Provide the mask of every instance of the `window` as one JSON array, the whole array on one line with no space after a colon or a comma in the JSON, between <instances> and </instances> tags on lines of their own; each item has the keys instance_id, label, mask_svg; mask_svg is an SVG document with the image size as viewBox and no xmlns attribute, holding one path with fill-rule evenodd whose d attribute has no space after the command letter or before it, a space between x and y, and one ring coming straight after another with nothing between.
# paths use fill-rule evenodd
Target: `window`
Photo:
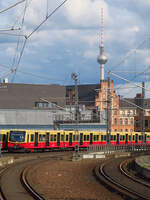
<instances>
[{"instance_id":1,"label":"window","mask_svg":"<svg viewBox=\"0 0 150 200\"><path fill-rule=\"evenodd\" d=\"M148 127L148 120L145 120L145 127Z\"/></svg>"},{"instance_id":2,"label":"window","mask_svg":"<svg viewBox=\"0 0 150 200\"><path fill-rule=\"evenodd\" d=\"M128 118L125 118L125 125L128 125Z\"/></svg>"},{"instance_id":3,"label":"window","mask_svg":"<svg viewBox=\"0 0 150 200\"><path fill-rule=\"evenodd\" d=\"M121 117L120 119L120 125L124 124L123 123L123 121Z\"/></svg>"},{"instance_id":4,"label":"window","mask_svg":"<svg viewBox=\"0 0 150 200\"><path fill-rule=\"evenodd\" d=\"M115 108L114 112L114 115L117 115L117 110Z\"/></svg>"},{"instance_id":5,"label":"window","mask_svg":"<svg viewBox=\"0 0 150 200\"><path fill-rule=\"evenodd\" d=\"M45 141L45 135L41 135L40 133L39 137L39 141Z\"/></svg>"},{"instance_id":6,"label":"window","mask_svg":"<svg viewBox=\"0 0 150 200\"><path fill-rule=\"evenodd\" d=\"M56 106L57 104L57 102L35 102L35 107L40 108L51 108Z\"/></svg>"},{"instance_id":7,"label":"window","mask_svg":"<svg viewBox=\"0 0 150 200\"><path fill-rule=\"evenodd\" d=\"M61 141L64 141L64 135L61 135Z\"/></svg>"},{"instance_id":8,"label":"window","mask_svg":"<svg viewBox=\"0 0 150 200\"><path fill-rule=\"evenodd\" d=\"M130 124L133 125L134 121L132 117L130 120Z\"/></svg>"},{"instance_id":9,"label":"window","mask_svg":"<svg viewBox=\"0 0 150 200\"><path fill-rule=\"evenodd\" d=\"M76 141L76 138L74 134L73 137L73 141Z\"/></svg>"},{"instance_id":10,"label":"window","mask_svg":"<svg viewBox=\"0 0 150 200\"><path fill-rule=\"evenodd\" d=\"M89 135L87 135L87 141L89 141Z\"/></svg>"},{"instance_id":11,"label":"window","mask_svg":"<svg viewBox=\"0 0 150 200\"><path fill-rule=\"evenodd\" d=\"M32 133L30 137L32 137L30 139L32 143L34 140L34 135Z\"/></svg>"},{"instance_id":12,"label":"window","mask_svg":"<svg viewBox=\"0 0 150 200\"><path fill-rule=\"evenodd\" d=\"M54 141L56 141L56 133L54 136Z\"/></svg>"},{"instance_id":13,"label":"window","mask_svg":"<svg viewBox=\"0 0 150 200\"><path fill-rule=\"evenodd\" d=\"M68 135L66 135L66 141L70 140L69 139Z\"/></svg>"}]
</instances>

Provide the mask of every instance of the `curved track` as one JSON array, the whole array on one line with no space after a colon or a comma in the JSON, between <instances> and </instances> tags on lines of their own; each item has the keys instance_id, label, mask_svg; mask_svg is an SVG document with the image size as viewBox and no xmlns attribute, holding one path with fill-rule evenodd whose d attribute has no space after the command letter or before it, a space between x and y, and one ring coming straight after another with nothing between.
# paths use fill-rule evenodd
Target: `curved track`
<instances>
[{"instance_id":1,"label":"curved track","mask_svg":"<svg viewBox=\"0 0 150 200\"><path fill-rule=\"evenodd\" d=\"M53 159L56 158L58 159L63 157L61 156L64 156L64 152L60 153L61 152L58 153L54 153L46 155L48 156L42 155L35 155L34 158L31 159L27 161L19 163L16 163L7 168L1 169L0 174L0 188L1 194L0 199L9 200L9 199L14 200L20 200L18 199L25 200L29 200L38 199L43 200L43 199L39 194L39 199L37 193L35 199L35 192L32 190L29 191L30 188L26 180L26 176L25 175L27 171L27 167L38 164L39 163L48 160L50 161L53 157ZM66 153L65 151L65 155L66 157ZM21 184L22 181L23 184ZM25 183L26 181L26 185Z\"/></svg>"},{"instance_id":2,"label":"curved track","mask_svg":"<svg viewBox=\"0 0 150 200\"><path fill-rule=\"evenodd\" d=\"M122 195L129 199L135 199L148 200L150 199L150 195L149 184L145 184L139 180L136 179L124 172L123 168L123 164L119 164L126 158L118 158L120 159L110 160L102 164L101 167L97 167L95 170L95 172L98 178L110 188L116 191Z\"/></svg>"}]
</instances>

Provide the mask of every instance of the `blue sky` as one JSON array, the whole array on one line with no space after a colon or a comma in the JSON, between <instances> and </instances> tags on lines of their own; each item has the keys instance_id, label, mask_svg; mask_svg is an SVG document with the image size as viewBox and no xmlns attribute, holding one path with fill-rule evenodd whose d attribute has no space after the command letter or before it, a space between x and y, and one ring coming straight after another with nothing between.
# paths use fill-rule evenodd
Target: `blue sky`
<instances>
[{"instance_id":1,"label":"blue sky","mask_svg":"<svg viewBox=\"0 0 150 200\"><path fill-rule=\"evenodd\" d=\"M18 36L9 36L5 34L0 34L0 71L2 77L8 77L9 82L43 84L60 84L64 85L73 84L70 73L74 72L79 75L79 83L84 84L99 83L100 75L100 67L96 60L99 53L100 33L100 13L102 6L104 10L104 38L105 52L108 58L108 62L105 66L105 77L107 77L107 72L110 70L118 75L122 77L140 84L143 81L147 82L147 89L149 85L150 76L148 67L150 66L150 44L149 35L150 31L149 20L150 0L69 0L28 39L18 67L17 64L24 40L22 36L17 44ZM45 19L47 13L50 13L63 1L59 0L29 0L11 9L0 14L0 29L11 27L20 27L25 3L27 3L27 7L21 34L28 35ZM118 88L122 83L124 87L128 87L127 91L119 90L117 92L124 95L129 94L129 87L134 85L125 82L113 76L111 76ZM0 0L0 11L13 3L20 0ZM9 74L11 68L17 67L17 73ZM10 33L17 33L18 35L19 31L14 31ZM139 72L143 75L136 76ZM132 89L131 87L131 94L133 94ZM135 91L142 91L140 89ZM16 51L18 43L19 45ZM142 73L144 70L146 73Z\"/></svg>"}]
</instances>

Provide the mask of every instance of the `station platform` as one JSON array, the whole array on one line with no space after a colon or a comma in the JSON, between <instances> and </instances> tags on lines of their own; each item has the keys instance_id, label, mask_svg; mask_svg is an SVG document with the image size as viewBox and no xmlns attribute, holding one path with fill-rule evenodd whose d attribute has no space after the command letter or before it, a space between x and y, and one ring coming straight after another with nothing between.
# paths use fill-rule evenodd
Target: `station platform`
<instances>
[{"instance_id":1,"label":"station platform","mask_svg":"<svg viewBox=\"0 0 150 200\"><path fill-rule=\"evenodd\" d=\"M135 161L135 168L137 172L146 178L150 179L150 155L145 155L147 156L141 156L136 158Z\"/></svg>"}]
</instances>

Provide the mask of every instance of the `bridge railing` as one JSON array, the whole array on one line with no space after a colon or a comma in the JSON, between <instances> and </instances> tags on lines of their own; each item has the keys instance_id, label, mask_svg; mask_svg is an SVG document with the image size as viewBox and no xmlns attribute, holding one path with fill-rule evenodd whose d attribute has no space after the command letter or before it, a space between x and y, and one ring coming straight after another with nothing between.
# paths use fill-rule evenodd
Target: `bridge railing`
<instances>
[{"instance_id":1,"label":"bridge railing","mask_svg":"<svg viewBox=\"0 0 150 200\"><path fill-rule=\"evenodd\" d=\"M109 154L108 153L112 154L110 153L119 152L132 152L130 153L134 152L149 151L150 151L150 144L126 144L124 145L91 145L87 148L86 152L87 150L87 153L91 153L100 152L105 154L105 153Z\"/></svg>"}]
</instances>

